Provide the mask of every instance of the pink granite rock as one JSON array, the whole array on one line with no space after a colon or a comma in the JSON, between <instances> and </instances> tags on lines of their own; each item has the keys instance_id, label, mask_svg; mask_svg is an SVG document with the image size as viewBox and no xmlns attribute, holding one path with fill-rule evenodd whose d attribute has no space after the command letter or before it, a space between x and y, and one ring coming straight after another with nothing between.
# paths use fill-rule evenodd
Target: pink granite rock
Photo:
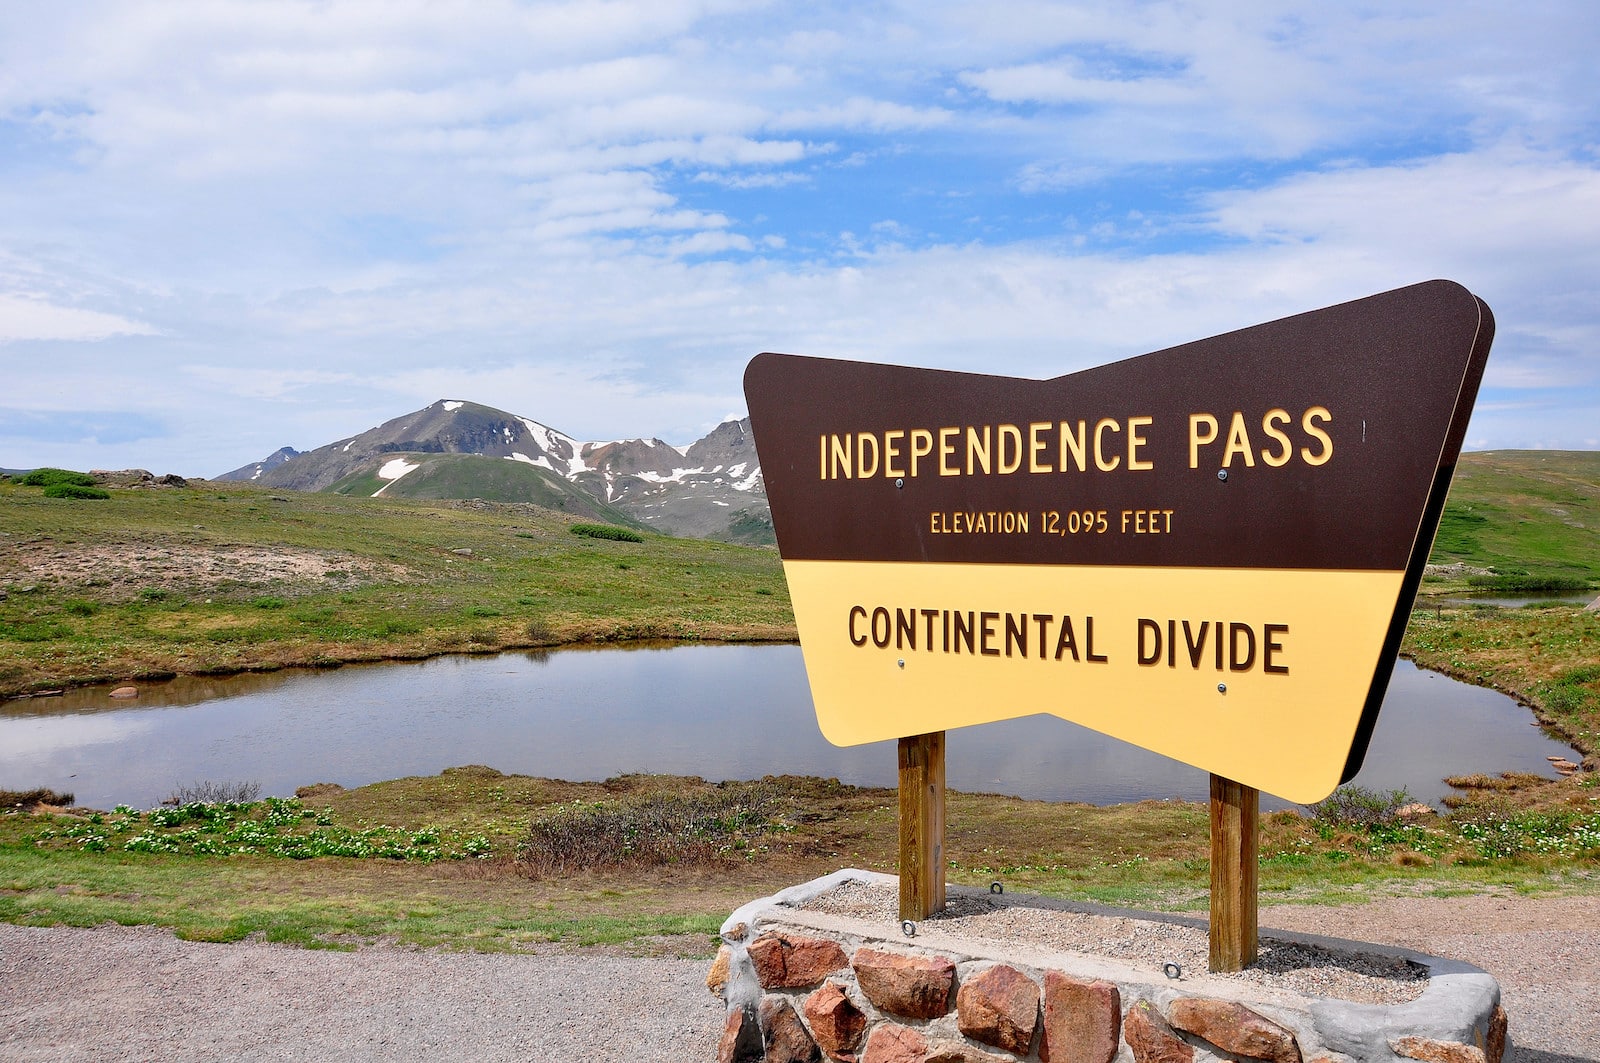
<instances>
[{"instance_id":1,"label":"pink granite rock","mask_svg":"<svg viewBox=\"0 0 1600 1063\"><path fill-rule=\"evenodd\" d=\"M1015 1056L990 1053L964 1043L952 1041L936 1041L931 1043L924 1057L924 1063L1015 1063Z\"/></svg>"},{"instance_id":2,"label":"pink granite rock","mask_svg":"<svg viewBox=\"0 0 1600 1063\"><path fill-rule=\"evenodd\" d=\"M818 1063L821 1053L818 1046L808 1032L788 998L780 995L768 995L762 999L759 1009L759 1018L765 1046L765 1063Z\"/></svg>"},{"instance_id":3,"label":"pink granite rock","mask_svg":"<svg viewBox=\"0 0 1600 1063\"><path fill-rule=\"evenodd\" d=\"M1136 1063L1194 1063L1194 1048L1180 1038L1151 1001L1139 1001L1129 1008L1124 1019L1123 1036L1133 1053Z\"/></svg>"},{"instance_id":4,"label":"pink granite rock","mask_svg":"<svg viewBox=\"0 0 1600 1063\"><path fill-rule=\"evenodd\" d=\"M1302 1056L1297 1040L1291 1031L1239 1003L1199 997L1185 997L1175 1001L1169 1006L1167 1018L1173 1026L1200 1037L1228 1052L1279 1063L1301 1063Z\"/></svg>"},{"instance_id":5,"label":"pink granite rock","mask_svg":"<svg viewBox=\"0 0 1600 1063\"><path fill-rule=\"evenodd\" d=\"M1502 1063L1506 1047L1508 1031L1508 1017L1503 1007L1497 1004L1491 1016L1484 1051L1487 1063Z\"/></svg>"},{"instance_id":6,"label":"pink granite rock","mask_svg":"<svg viewBox=\"0 0 1600 1063\"><path fill-rule=\"evenodd\" d=\"M717 1057L718 1063L762 1063L764 1047L756 1016L743 1008L734 1008L728 1012L723 1033L719 1043Z\"/></svg>"},{"instance_id":7,"label":"pink granite rock","mask_svg":"<svg viewBox=\"0 0 1600 1063\"><path fill-rule=\"evenodd\" d=\"M970 1038L1019 1054L1027 1054L1037 1025L1040 997L1039 987L1032 979L1009 965L1000 964L989 968L963 982L957 993L957 1007L960 1031Z\"/></svg>"},{"instance_id":8,"label":"pink granite rock","mask_svg":"<svg viewBox=\"0 0 1600 1063\"><path fill-rule=\"evenodd\" d=\"M877 1026L868 1039L866 1048L861 1058L861 1063L924 1063L929 1046L925 1037L914 1029L886 1022Z\"/></svg>"},{"instance_id":9,"label":"pink granite rock","mask_svg":"<svg viewBox=\"0 0 1600 1063\"><path fill-rule=\"evenodd\" d=\"M1397 1055L1430 1063L1486 1063L1486 1054L1478 1047L1455 1042L1446 1042L1418 1036L1406 1036L1393 1041L1390 1046Z\"/></svg>"},{"instance_id":10,"label":"pink granite rock","mask_svg":"<svg viewBox=\"0 0 1600 1063\"><path fill-rule=\"evenodd\" d=\"M854 1053L867 1026L867 1017L849 998L837 982L828 982L806 998L801 1010L810 1026L812 1035L820 1047L831 1059L851 1063L856 1059Z\"/></svg>"},{"instance_id":11,"label":"pink granite rock","mask_svg":"<svg viewBox=\"0 0 1600 1063\"><path fill-rule=\"evenodd\" d=\"M724 945L720 947L706 978L706 984L708 991L721 998L730 975L730 950Z\"/></svg>"},{"instance_id":12,"label":"pink granite rock","mask_svg":"<svg viewBox=\"0 0 1600 1063\"><path fill-rule=\"evenodd\" d=\"M1114 984L1101 981L1081 981L1054 970L1046 972L1044 982L1044 1033L1039 1057L1047 1063L1109 1063L1118 1052L1121 1020L1120 992Z\"/></svg>"},{"instance_id":13,"label":"pink granite rock","mask_svg":"<svg viewBox=\"0 0 1600 1063\"><path fill-rule=\"evenodd\" d=\"M844 968L848 962L843 950L837 943L827 940L769 934L762 935L749 944L748 952L761 985L766 989L810 987L822 981L829 975Z\"/></svg>"},{"instance_id":14,"label":"pink granite rock","mask_svg":"<svg viewBox=\"0 0 1600 1063\"><path fill-rule=\"evenodd\" d=\"M954 984L954 964L944 957L917 957L863 948L855 953L852 962L861 991L876 1008L888 1013L911 1018L930 1019L941 1017L949 1010L949 997Z\"/></svg>"},{"instance_id":15,"label":"pink granite rock","mask_svg":"<svg viewBox=\"0 0 1600 1063\"><path fill-rule=\"evenodd\" d=\"M787 941L791 946L784 957L788 988L801 988L818 984L828 976L847 967L848 959L840 946L831 940L819 939L795 938Z\"/></svg>"}]
</instances>

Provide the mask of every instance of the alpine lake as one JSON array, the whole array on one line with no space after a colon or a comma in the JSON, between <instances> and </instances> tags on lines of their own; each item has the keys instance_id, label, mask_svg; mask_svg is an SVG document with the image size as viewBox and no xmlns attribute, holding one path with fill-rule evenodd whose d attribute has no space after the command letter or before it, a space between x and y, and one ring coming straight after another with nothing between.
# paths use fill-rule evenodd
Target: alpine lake
<instances>
[{"instance_id":1,"label":"alpine lake","mask_svg":"<svg viewBox=\"0 0 1600 1063\"><path fill-rule=\"evenodd\" d=\"M111 698L109 686L0 703L0 782L11 788L45 787L73 793L84 807L154 807L177 789L200 781L260 783L262 794L287 796L308 783L333 782L348 787L480 763L505 773L596 781L627 773L694 775L713 781L788 774L832 777L849 784L894 787L897 775L893 741L840 749L826 742L817 728L798 645L669 644L441 657L429 660L138 684L136 698ZM1417 800L1438 804L1448 775L1518 771L1554 776L1550 756L1574 757L1574 750L1542 733L1528 710L1502 694L1429 673L1402 659L1397 664L1363 768L1354 782L1377 791L1405 788ZM1034 716L948 732L947 783L951 789L1101 805L1152 799L1206 800L1209 777L1202 771L1050 716ZM1263 809L1296 807L1263 793Z\"/></svg>"}]
</instances>

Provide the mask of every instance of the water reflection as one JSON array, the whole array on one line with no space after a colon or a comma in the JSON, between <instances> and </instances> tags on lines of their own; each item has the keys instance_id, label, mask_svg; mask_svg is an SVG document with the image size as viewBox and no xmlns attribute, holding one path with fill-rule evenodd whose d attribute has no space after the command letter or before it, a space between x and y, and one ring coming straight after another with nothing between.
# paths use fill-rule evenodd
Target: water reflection
<instances>
[{"instance_id":1,"label":"water reflection","mask_svg":"<svg viewBox=\"0 0 1600 1063\"><path fill-rule=\"evenodd\" d=\"M828 744L817 730L799 651L796 646L674 646L670 648L567 650L352 667L337 670L182 680L143 686L136 702L111 700L106 687L11 703L0 709L0 786L70 790L86 806L154 805L181 783L258 780L266 793L287 794L304 784L328 780L351 786L477 762L515 773L594 781L625 772L693 774L716 780L786 773L829 776L860 785L894 786L897 760L893 742L841 749ZM1572 753L1531 726L1532 715L1503 695L1419 670L1402 660L1397 670L1359 783L1381 790L1404 786L1423 800L1438 800L1446 774L1516 770L1552 774L1546 756ZM947 744L947 775L952 788L1102 804L1151 798L1205 799L1209 782L1203 772L1046 715L952 731ZM1264 808L1288 807L1264 794Z\"/></svg>"}]
</instances>

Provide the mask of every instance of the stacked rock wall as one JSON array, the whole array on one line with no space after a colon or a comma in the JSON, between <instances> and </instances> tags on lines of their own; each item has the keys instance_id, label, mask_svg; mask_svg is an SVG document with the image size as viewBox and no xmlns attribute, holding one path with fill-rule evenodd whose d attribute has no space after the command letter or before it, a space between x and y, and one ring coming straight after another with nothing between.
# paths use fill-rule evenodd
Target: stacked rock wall
<instances>
[{"instance_id":1,"label":"stacked rock wall","mask_svg":"<svg viewBox=\"0 0 1600 1063\"><path fill-rule=\"evenodd\" d=\"M727 1002L727 1016L718 1054L719 1063L1029 1063L1200 1063L1221 1059L1271 1060L1280 1063L1423 1060L1445 1063L1502 1063L1506 1045L1505 1012L1498 1006L1498 989L1486 997L1477 983L1463 984L1477 1013L1451 1020L1469 1041L1406 1030L1406 1014L1438 1016L1439 1002L1419 1010L1331 1005L1286 1006L1280 995L1269 1003L1253 1003L1136 980L1109 979L1073 969L1068 956L1060 966L1042 967L972 951L925 947L835 928L808 926L795 908L781 903L747 905L730 919L707 985Z\"/></svg>"}]
</instances>

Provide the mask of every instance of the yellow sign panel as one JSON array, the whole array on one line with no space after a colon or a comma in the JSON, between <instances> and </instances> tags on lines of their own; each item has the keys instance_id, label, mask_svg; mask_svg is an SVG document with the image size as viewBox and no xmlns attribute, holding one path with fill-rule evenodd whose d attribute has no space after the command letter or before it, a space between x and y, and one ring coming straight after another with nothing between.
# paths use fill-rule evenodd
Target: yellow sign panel
<instances>
[{"instance_id":1,"label":"yellow sign panel","mask_svg":"<svg viewBox=\"0 0 1600 1063\"><path fill-rule=\"evenodd\" d=\"M853 745L1039 713L1053 714L1297 802L1318 800L1360 767L1439 518L1494 330L1488 307L1457 284L1431 282L1056 379L1035 381L766 354L751 361L745 386L820 726L831 742Z\"/></svg>"},{"instance_id":2,"label":"yellow sign panel","mask_svg":"<svg viewBox=\"0 0 1600 1063\"><path fill-rule=\"evenodd\" d=\"M1212 771L1295 801L1315 801L1336 787L1359 722L1371 673L1401 581L1401 573L1028 566L813 561L787 561L785 566L821 731L834 744L849 745L1047 712ZM1302 747L1320 756L1284 757L1281 751Z\"/></svg>"}]
</instances>

